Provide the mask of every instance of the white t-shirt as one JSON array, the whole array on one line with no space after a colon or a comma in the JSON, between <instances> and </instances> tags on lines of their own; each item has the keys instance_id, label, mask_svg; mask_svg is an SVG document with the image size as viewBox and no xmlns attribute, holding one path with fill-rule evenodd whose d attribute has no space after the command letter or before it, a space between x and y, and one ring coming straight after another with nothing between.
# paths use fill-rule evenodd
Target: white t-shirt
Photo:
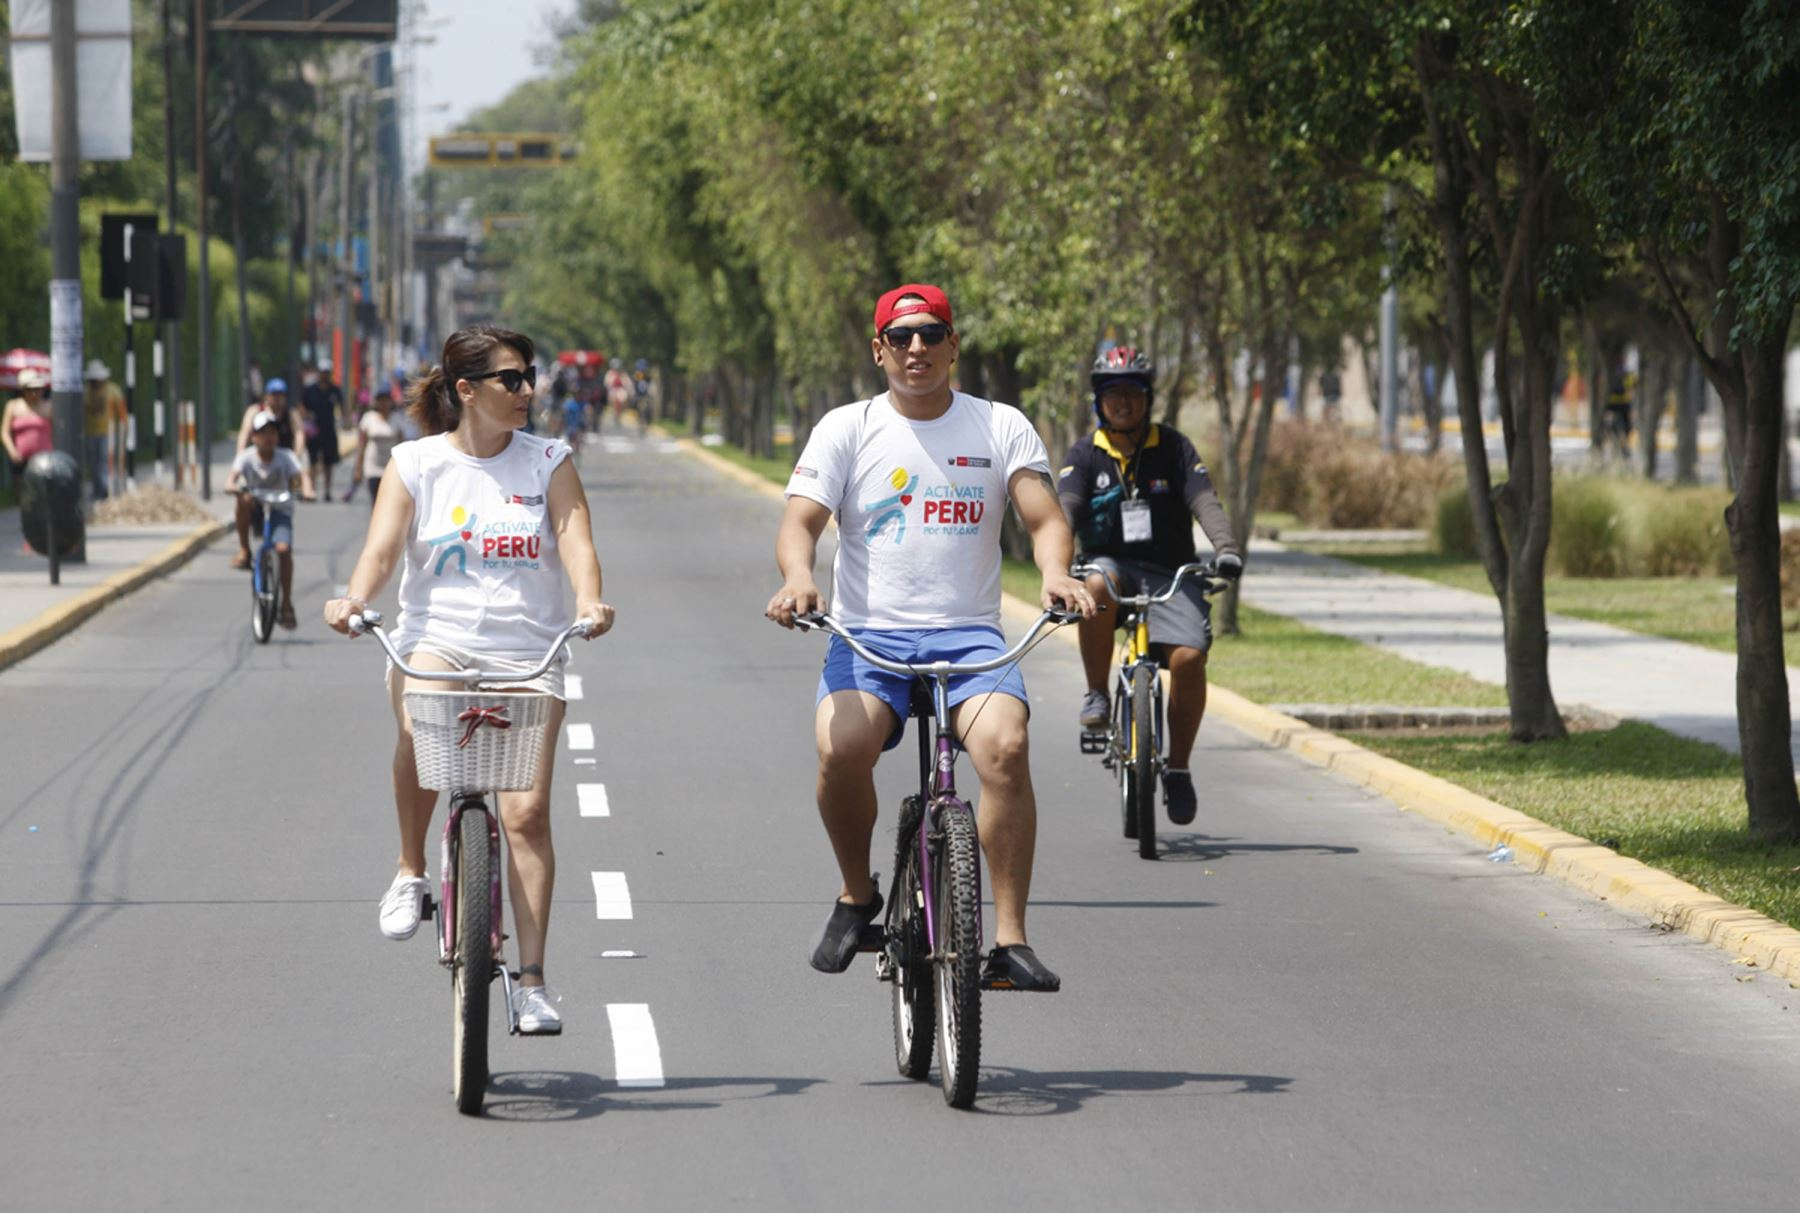
<instances>
[{"instance_id":1,"label":"white t-shirt","mask_svg":"<svg viewBox=\"0 0 1800 1213\"><path fill-rule=\"evenodd\" d=\"M382 476L394 446L401 440L401 433L394 423L392 414L384 417L378 409L371 408L358 420L358 427L363 436L363 463L358 472L363 479L376 480Z\"/></svg>"},{"instance_id":2,"label":"white t-shirt","mask_svg":"<svg viewBox=\"0 0 1800 1213\"><path fill-rule=\"evenodd\" d=\"M276 446L270 462L263 462L256 448L251 444L238 453L232 465L232 470L238 473L242 486L253 491L274 492L289 491L293 479L301 476L302 468L298 459L291 450Z\"/></svg>"},{"instance_id":3,"label":"white t-shirt","mask_svg":"<svg viewBox=\"0 0 1800 1213\"><path fill-rule=\"evenodd\" d=\"M458 451L442 433L392 447L389 464L415 502L399 594L400 614L393 641L402 653L428 639L468 651L513 660L538 660L570 618L565 602L563 568L546 507L552 474L570 453L564 443L514 431L506 450L489 459L478 459Z\"/></svg>"},{"instance_id":4,"label":"white t-shirt","mask_svg":"<svg viewBox=\"0 0 1800 1213\"><path fill-rule=\"evenodd\" d=\"M928 422L910 421L894 409L887 394L831 410L813 430L785 492L817 501L833 511L839 528L831 610L846 627L888 630L1000 625L1000 539L1011 477L1023 468L1049 473L1048 454L1038 434L1019 409L957 392L944 415Z\"/></svg>"}]
</instances>

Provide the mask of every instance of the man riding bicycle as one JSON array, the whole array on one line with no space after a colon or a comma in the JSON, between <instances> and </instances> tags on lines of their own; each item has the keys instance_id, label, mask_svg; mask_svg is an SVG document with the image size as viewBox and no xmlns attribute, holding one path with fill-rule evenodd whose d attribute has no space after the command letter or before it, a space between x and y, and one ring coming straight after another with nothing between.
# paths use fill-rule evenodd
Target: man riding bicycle
<instances>
[{"instance_id":1,"label":"man riding bicycle","mask_svg":"<svg viewBox=\"0 0 1800 1213\"><path fill-rule=\"evenodd\" d=\"M1091 375L1097 430L1071 447L1060 471L1058 496L1088 560L1107 569L1122 594L1157 593L1168 586L1176 569L1196 558L1192 521L1197 518L1217 553L1218 575L1235 579L1242 571L1242 556L1206 468L1189 439L1175 430L1149 421L1155 371L1147 358L1130 347L1113 347L1096 360ZM1194 821L1196 796L1188 764L1206 704L1206 661L1212 638L1209 606L1201 584L1189 581L1170 601L1150 607L1149 637L1169 675L1168 760L1162 774L1164 805L1171 821L1181 826ZM1088 688L1078 713L1083 729L1105 730L1111 712L1106 687L1118 613L1104 576L1093 575L1087 581L1100 609L1080 624L1079 639Z\"/></svg>"},{"instance_id":2,"label":"man riding bicycle","mask_svg":"<svg viewBox=\"0 0 1800 1213\"><path fill-rule=\"evenodd\" d=\"M885 293L876 304L871 352L890 389L872 399L835 408L815 427L790 479L775 552L785 582L766 607L767 617L790 629L796 616L825 610L825 598L812 577L817 540L835 513L839 542L833 572L836 617L865 645L894 661L978 661L1007 651L1000 627L1000 529L1010 501L1028 529L1042 580L1041 602L1093 612L1092 594L1068 572L1073 540L1056 499L1044 444L1019 409L953 391L950 378L960 348L947 296L934 286L910 284ZM864 925L877 919L884 903L871 878L869 852L877 811L873 770L880 753L898 743L910 711L913 679L876 669L834 637L817 690L818 806L840 867L842 888L812 956L813 967L832 974L849 968ZM951 721L980 778L979 832L992 882L997 927L985 977L1016 989L1054 992L1061 983L1026 944L1025 911L1035 847L1036 809L1028 762L1026 693L1016 668L951 679Z\"/></svg>"}]
</instances>

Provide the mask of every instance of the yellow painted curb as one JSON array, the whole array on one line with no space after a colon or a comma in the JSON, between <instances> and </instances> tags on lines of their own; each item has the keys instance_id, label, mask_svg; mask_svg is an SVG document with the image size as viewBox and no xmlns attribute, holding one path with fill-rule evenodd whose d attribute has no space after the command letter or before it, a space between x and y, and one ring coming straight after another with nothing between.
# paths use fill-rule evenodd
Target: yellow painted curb
<instances>
[{"instance_id":1,"label":"yellow painted curb","mask_svg":"<svg viewBox=\"0 0 1800 1213\"><path fill-rule=\"evenodd\" d=\"M1271 746L1287 749L1341 777L1379 793L1401 807L1473 838L1484 847L1509 846L1517 863L1738 956L1751 966L1800 982L1800 931L1706 892L1670 874L1559 829L1447 781L1368 750L1340 736L1251 701L1215 683L1209 685L1208 712ZM770 481L683 438L681 448L740 483L780 499L785 493ZM1010 594L1003 594L1003 607L1021 623L1036 619L1040 608ZM1078 643L1073 630L1062 630L1068 643Z\"/></svg>"},{"instance_id":2,"label":"yellow painted curb","mask_svg":"<svg viewBox=\"0 0 1800 1213\"><path fill-rule=\"evenodd\" d=\"M147 583L176 569L230 528L223 522L212 522L201 525L148 560L111 576L101 583L39 614L37 618L0 636L0 670L15 664L70 632L112 602L128 595Z\"/></svg>"}]
</instances>

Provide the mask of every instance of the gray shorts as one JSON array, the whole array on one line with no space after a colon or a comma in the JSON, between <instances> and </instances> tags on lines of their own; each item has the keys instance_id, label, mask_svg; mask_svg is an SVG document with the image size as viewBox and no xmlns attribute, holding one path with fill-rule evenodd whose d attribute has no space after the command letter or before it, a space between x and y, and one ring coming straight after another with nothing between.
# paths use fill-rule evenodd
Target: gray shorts
<instances>
[{"instance_id":1,"label":"gray shorts","mask_svg":"<svg viewBox=\"0 0 1800 1213\"><path fill-rule=\"evenodd\" d=\"M1202 591L1203 582L1190 577L1175 596L1166 603L1150 607L1149 636L1153 647L1189 647L1205 652L1211 647L1210 604ZM1161 593L1170 583L1175 571L1161 566L1104 556L1086 556L1086 561L1106 569L1122 594Z\"/></svg>"}]
</instances>

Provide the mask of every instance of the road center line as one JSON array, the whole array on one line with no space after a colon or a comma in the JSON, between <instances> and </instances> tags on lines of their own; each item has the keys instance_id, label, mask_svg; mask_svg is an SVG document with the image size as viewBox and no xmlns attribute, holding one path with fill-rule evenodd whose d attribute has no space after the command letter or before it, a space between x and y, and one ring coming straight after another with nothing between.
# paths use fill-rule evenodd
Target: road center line
<instances>
[{"instance_id":1,"label":"road center line","mask_svg":"<svg viewBox=\"0 0 1800 1213\"><path fill-rule=\"evenodd\" d=\"M647 1004L607 1004L613 1042L616 1079L620 1087L660 1088L665 1086L661 1055L654 1025Z\"/></svg>"},{"instance_id":2,"label":"road center line","mask_svg":"<svg viewBox=\"0 0 1800 1213\"><path fill-rule=\"evenodd\" d=\"M592 725L584 723L572 723L567 725L568 748L573 751L583 751L595 749L595 738Z\"/></svg>"},{"instance_id":3,"label":"road center line","mask_svg":"<svg viewBox=\"0 0 1800 1213\"><path fill-rule=\"evenodd\" d=\"M583 676L576 674L565 674L564 679L565 701L570 702L581 700L584 696L584 689Z\"/></svg>"},{"instance_id":4,"label":"road center line","mask_svg":"<svg viewBox=\"0 0 1800 1213\"><path fill-rule=\"evenodd\" d=\"M625 873L621 872L592 872L591 876L596 900L596 915L599 920L630 920L633 916L630 896Z\"/></svg>"},{"instance_id":5,"label":"road center line","mask_svg":"<svg viewBox=\"0 0 1800 1213\"><path fill-rule=\"evenodd\" d=\"M579 815L584 818L591 817L610 817L610 807L604 783L582 783L577 785Z\"/></svg>"}]
</instances>

